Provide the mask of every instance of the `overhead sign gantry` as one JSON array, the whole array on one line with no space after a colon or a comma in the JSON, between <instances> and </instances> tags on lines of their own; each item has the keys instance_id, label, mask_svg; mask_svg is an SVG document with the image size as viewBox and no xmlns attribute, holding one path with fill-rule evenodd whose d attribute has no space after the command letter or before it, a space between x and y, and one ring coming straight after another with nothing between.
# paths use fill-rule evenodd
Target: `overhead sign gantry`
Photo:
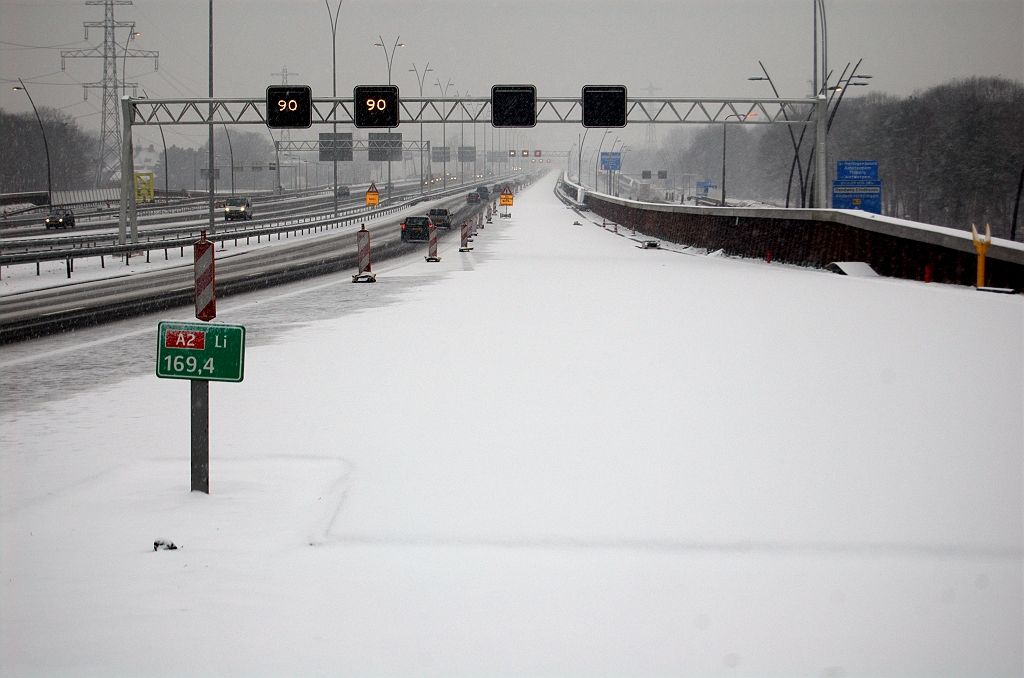
<instances>
[{"instance_id":1,"label":"overhead sign gantry","mask_svg":"<svg viewBox=\"0 0 1024 678\"><path fill-rule=\"evenodd\" d=\"M364 128L393 128L405 123L489 123L496 127L530 128L538 124L578 124L587 127L624 127L630 123L676 124L815 125L817 176L826 177L827 98L823 95L812 99L710 98L629 98L624 85L585 85L579 97L538 97L534 85L494 85L490 98L401 98L397 85L368 85L355 87L352 98L314 98L310 86L269 86L265 99L228 98L222 99L122 99L122 193L119 240L123 245L130 222L132 243L138 241L134 196L131 183L134 167L131 128L137 125L221 125L260 124L277 129L302 129L318 124L346 124ZM816 181L816 204L827 205L826 180Z\"/></svg>"}]
</instances>

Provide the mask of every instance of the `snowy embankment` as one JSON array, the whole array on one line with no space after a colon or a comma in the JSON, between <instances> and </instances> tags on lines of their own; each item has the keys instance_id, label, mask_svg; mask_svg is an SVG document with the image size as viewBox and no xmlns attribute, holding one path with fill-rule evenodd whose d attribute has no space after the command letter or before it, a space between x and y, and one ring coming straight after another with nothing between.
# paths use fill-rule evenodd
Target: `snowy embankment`
<instances>
[{"instance_id":1,"label":"snowy embankment","mask_svg":"<svg viewBox=\"0 0 1024 678\"><path fill-rule=\"evenodd\" d=\"M368 294L370 308L296 326L247 351L245 382L211 386L211 495L189 494L188 384L153 377L152 349L142 367L56 402L6 409L0 416L2 531L0 658L4 675L227 675L480 676L768 675L1020 676L1022 668L1022 454L1024 450L1024 300L957 287L842 276L786 266L643 249L568 210L553 198L553 175L517 196L512 219L494 219L465 255L450 238L437 265L410 257L381 265L375 286L311 282L306 293L287 292L296 316L319 295ZM222 312L223 322L255 323L263 301ZM28 346L0 371L54 358ZM153 551L155 539L174 541L177 551ZM153 331L124 336L154 347Z\"/></svg>"}]
</instances>

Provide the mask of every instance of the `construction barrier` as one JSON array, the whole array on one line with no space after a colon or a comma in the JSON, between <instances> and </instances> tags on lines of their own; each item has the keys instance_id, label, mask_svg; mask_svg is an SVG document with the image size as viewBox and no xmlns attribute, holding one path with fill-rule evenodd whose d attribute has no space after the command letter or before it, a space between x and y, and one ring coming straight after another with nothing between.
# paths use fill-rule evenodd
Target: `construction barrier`
<instances>
[{"instance_id":1,"label":"construction barrier","mask_svg":"<svg viewBox=\"0 0 1024 678\"><path fill-rule=\"evenodd\" d=\"M469 240L469 236L470 230L469 223L464 221L461 227L461 243L460 252L468 252L474 249L468 246Z\"/></svg>"},{"instance_id":2,"label":"construction barrier","mask_svg":"<svg viewBox=\"0 0 1024 678\"><path fill-rule=\"evenodd\" d=\"M353 276L353 282L375 282L375 274L371 272L371 257L370 234L363 223L361 229L357 232L358 266L358 273Z\"/></svg>"},{"instance_id":3,"label":"construction barrier","mask_svg":"<svg viewBox=\"0 0 1024 678\"><path fill-rule=\"evenodd\" d=\"M441 260L438 254L438 238L437 229L433 222L429 222L428 229L428 256L424 258L429 262L438 262Z\"/></svg>"}]
</instances>

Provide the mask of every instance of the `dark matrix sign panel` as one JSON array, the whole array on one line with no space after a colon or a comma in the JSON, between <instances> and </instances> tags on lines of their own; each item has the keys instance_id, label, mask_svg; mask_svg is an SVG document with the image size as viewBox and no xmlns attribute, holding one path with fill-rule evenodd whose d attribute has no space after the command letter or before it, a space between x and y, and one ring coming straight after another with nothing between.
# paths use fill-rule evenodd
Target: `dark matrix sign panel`
<instances>
[{"instance_id":1,"label":"dark matrix sign panel","mask_svg":"<svg viewBox=\"0 0 1024 678\"><path fill-rule=\"evenodd\" d=\"M497 127L534 127L536 123L536 87L531 85L494 85L492 89L491 103L492 109L492 126Z\"/></svg>"},{"instance_id":2,"label":"dark matrix sign panel","mask_svg":"<svg viewBox=\"0 0 1024 678\"><path fill-rule=\"evenodd\" d=\"M391 85L382 86L358 86L354 88L354 120L356 128L391 128L399 126L399 87Z\"/></svg>"},{"instance_id":3,"label":"dark matrix sign panel","mask_svg":"<svg viewBox=\"0 0 1024 678\"><path fill-rule=\"evenodd\" d=\"M287 129L310 128L312 120L312 98L310 86L271 86L266 89L267 103L267 127L275 129Z\"/></svg>"},{"instance_id":4,"label":"dark matrix sign panel","mask_svg":"<svg viewBox=\"0 0 1024 678\"><path fill-rule=\"evenodd\" d=\"M627 104L626 86L584 86L582 92L583 126L588 128L593 127L616 128L626 126Z\"/></svg>"}]
</instances>

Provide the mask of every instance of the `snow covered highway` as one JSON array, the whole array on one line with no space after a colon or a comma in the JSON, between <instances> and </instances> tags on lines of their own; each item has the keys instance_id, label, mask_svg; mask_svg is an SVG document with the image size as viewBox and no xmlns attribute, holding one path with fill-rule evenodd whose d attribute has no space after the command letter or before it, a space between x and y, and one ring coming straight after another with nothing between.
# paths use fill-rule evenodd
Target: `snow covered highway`
<instances>
[{"instance_id":1,"label":"snow covered highway","mask_svg":"<svg viewBox=\"0 0 1024 678\"><path fill-rule=\"evenodd\" d=\"M454 237L442 243L439 263L425 262L420 252L375 264L376 285L353 285L348 271L232 297L219 308L218 320L247 326L244 382L211 386L210 495L189 492L189 385L154 376L157 321L189 318L189 307L5 346L0 353L0 659L5 676L71 675L620 676L1019 676L1024 670L1024 411L1024 297L894 279L849 277L798 267L640 246L624 228L618 234L567 208L553 195L554 173L516 195L511 219L494 219L462 254Z\"/></svg>"}]
</instances>

